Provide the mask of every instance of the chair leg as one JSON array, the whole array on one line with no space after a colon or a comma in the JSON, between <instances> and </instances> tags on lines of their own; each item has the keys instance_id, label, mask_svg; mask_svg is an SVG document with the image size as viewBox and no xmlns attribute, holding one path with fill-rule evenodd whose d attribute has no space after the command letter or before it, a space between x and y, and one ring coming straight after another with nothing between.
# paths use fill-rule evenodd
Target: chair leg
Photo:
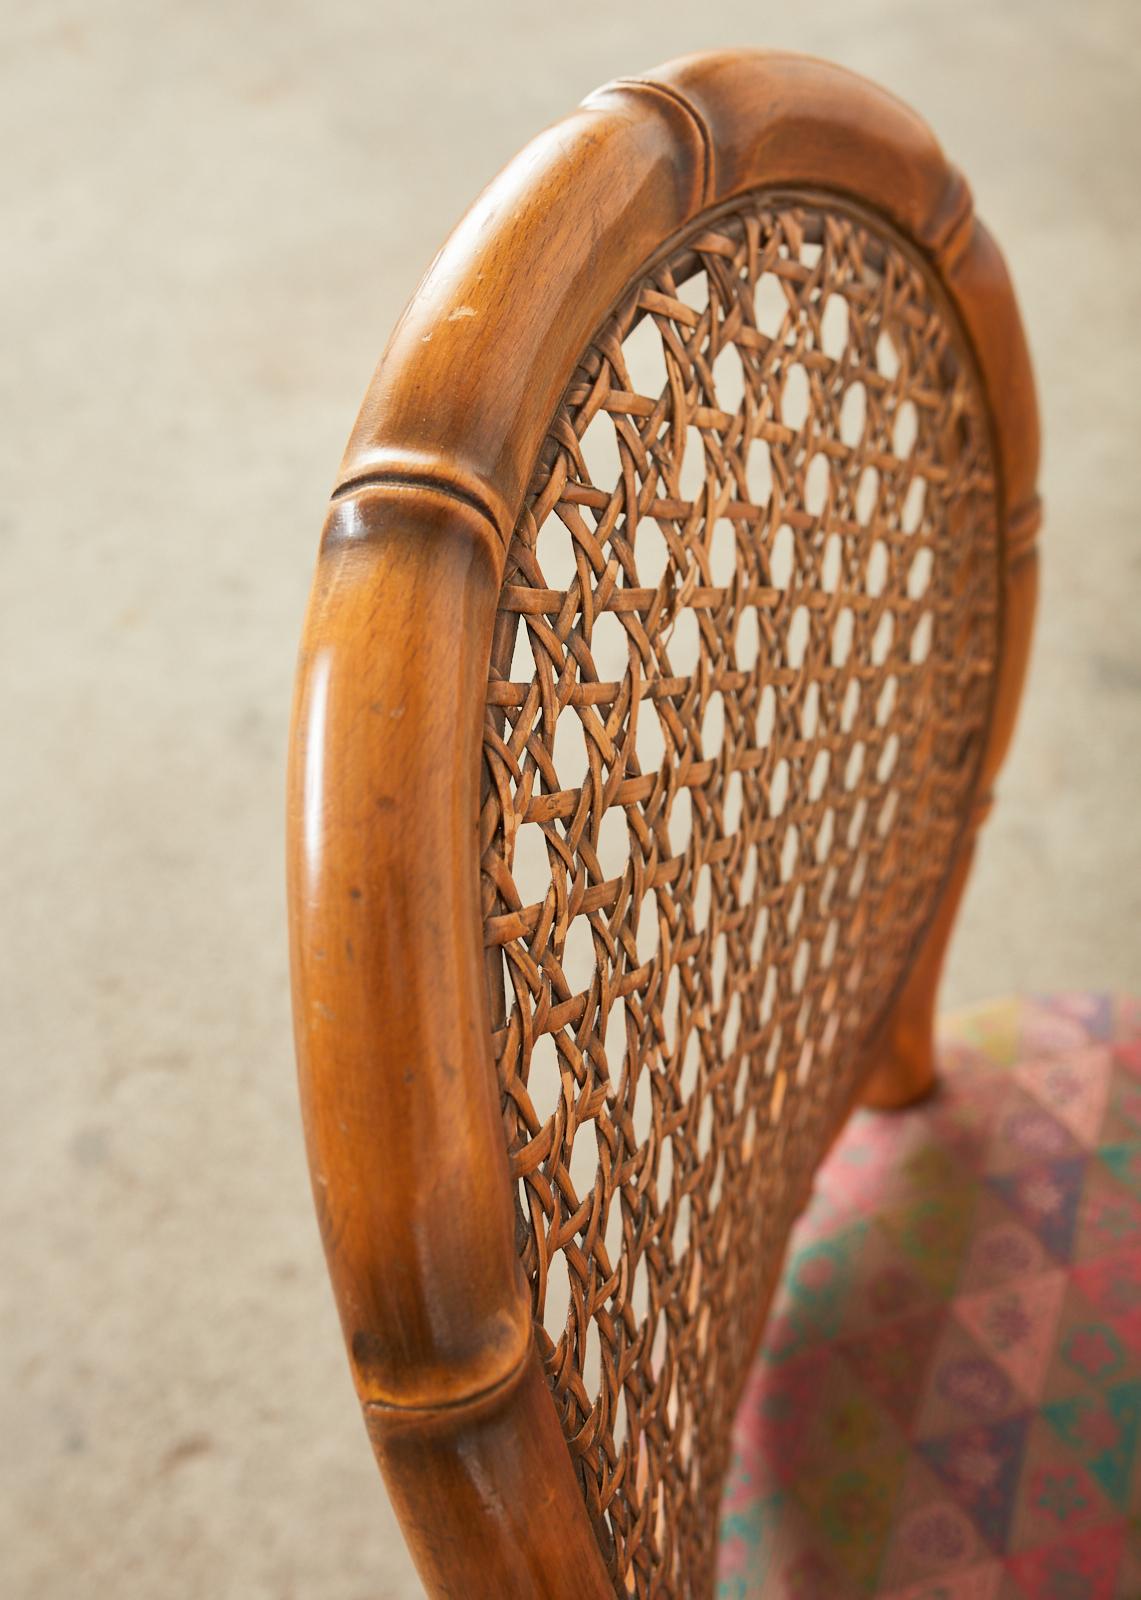
<instances>
[{"instance_id":1,"label":"chair leg","mask_svg":"<svg viewBox=\"0 0 1141 1600\"><path fill-rule=\"evenodd\" d=\"M938 985L949 940L970 868L976 836L977 816L967 836L963 840L934 919L928 928L908 974L870 1049L867 1074L858 1097L860 1105L879 1110L903 1109L928 1097L936 1087L935 1026Z\"/></svg>"}]
</instances>

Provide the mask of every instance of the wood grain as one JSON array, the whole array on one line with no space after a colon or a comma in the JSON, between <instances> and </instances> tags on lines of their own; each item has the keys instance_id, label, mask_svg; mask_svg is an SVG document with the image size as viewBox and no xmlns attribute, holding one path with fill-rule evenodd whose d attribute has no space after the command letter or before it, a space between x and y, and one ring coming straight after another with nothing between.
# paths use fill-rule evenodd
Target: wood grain
<instances>
[{"instance_id":1,"label":"wood grain","mask_svg":"<svg viewBox=\"0 0 1141 1600\"><path fill-rule=\"evenodd\" d=\"M290 929L298 1063L314 1193L352 1367L376 1451L429 1594L599 1596L614 1592L533 1346L530 1299L520 1266L485 984L478 873L480 731L505 549L552 418L584 349L627 288L707 212L760 187L852 198L897 229L927 260L970 343L984 389L1001 489L1005 569L1001 659L978 795L988 795L1011 734L1028 653L1035 591L1037 424L1032 375L1012 290L998 251L972 213L969 192L922 122L891 96L838 67L777 53L735 52L690 58L605 88L527 147L486 190L438 254L395 329L366 397L336 482L302 645L290 755L288 834ZM976 803L929 931L882 1034L868 1097L896 1103L928 1087L935 983L972 848ZM639 1592L665 1592L642 1573Z\"/></svg>"}]
</instances>

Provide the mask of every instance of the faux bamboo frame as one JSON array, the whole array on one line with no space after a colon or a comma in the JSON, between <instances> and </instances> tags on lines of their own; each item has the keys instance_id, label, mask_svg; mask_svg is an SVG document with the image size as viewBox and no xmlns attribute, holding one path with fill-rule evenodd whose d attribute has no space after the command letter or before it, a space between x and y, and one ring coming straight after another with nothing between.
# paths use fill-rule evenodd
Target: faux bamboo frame
<instances>
[{"instance_id":1,"label":"faux bamboo frame","mask_svg":"<svg viewBox=\"0 0 1141 1600\"><path fill-rule=\"evenodd\" d=\"M368 391L336 481L304 634L289 758L288 869L295 1024L304 1118L317 1209L355 1379L375 1449L428 1593L597 1600L612 1594L533 1343L530 1297L518 1263L482 960L477 828L483 698L505 550L547 427L585 345L629 284L704 212L760 187L831 193L882 217L924 256L960 322L986 393L998 479L1004 568L1000 662L976 801L938 908L869 1060L868 1102L902 1104L928 1088L937 978L982 816L1012 732L1027 656L1036 591L1038 423L1030 364L1009 277L965 186L921 119L890 95L834 65L777 52L735 52L690 57L602 89L524 149L488 187L439 253L398 323Z\"/></svg>"}]
</instances>

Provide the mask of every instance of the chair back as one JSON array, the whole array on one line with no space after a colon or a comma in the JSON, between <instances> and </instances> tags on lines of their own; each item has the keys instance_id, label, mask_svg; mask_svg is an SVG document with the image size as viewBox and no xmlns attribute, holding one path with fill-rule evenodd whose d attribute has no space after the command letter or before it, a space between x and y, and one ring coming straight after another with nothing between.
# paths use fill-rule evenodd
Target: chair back
<instances>
[{"instance_id":1,"label":"chair back","mask_svg":"<svg viewBox=\"0 0 1141 1600\"><path fill-rule=\"evenodd\" d=\"M962 180L911 111L848 72L793 56L740 52L689 59L603 90L525 150L485 192L433 264L393 334L349 445L327 524L299 671L290 801L291 918L298 1049L314 1190L358 1387L379 1459L430 1593L559 1596L709 1594L731 1424L790 1230L828 1146L860 1091L898 1098L927 1082L935 982L974 836L1013 723L1034 604L1037 430L1032 379L1011 287Z\"/></svg>"}]
</instances>

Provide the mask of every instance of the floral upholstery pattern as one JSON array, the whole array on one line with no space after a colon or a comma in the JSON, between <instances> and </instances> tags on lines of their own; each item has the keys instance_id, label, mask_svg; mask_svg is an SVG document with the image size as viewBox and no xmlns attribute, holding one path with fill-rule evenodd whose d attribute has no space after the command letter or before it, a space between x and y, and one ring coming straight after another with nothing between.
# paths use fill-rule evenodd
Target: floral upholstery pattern
<instances>
[{"instance_id":1,"label":"floral upholstery pattern","mask_svg":"<svg viewBox=\"0 0 1141 1600\"><path fill-rule=\"evenodd\" d=\"M856 1112L818 1176L816 1191L791 1238L785 1271L738 1417L723 1516L717 1600L1139 1600L1141 1582L1141 1002L1095 994L1001 1002L948 1023L941 1034L941 1088L927 1103L899 1114Z\"/></svg>"}]
</instances>

